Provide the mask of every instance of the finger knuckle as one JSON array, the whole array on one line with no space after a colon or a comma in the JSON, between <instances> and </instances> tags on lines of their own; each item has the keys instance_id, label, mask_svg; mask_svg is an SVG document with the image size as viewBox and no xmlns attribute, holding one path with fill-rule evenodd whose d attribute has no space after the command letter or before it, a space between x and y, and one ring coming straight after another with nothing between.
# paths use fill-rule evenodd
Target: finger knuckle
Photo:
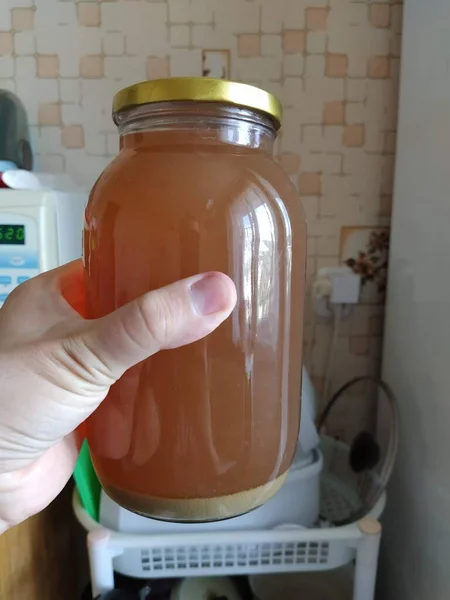
<instances>
[{"instance_id":1,"label":"finger knuckle","mask_svg":"<svg viewBox=\"0 0 450 600\"><path fill-rule=\"evenodd\" d=\"M140 313L146 329L146 332L152 336L159 348L165 347L171 335L175 318L173 305L164 293L158 292L154 293L142 298L139 304Z\"/></svg>"},{"instance_id":2,"label":"finger knuckle","mask_svg":"<svg viewBox=\"0 0 450 600\"><path fill-rule=\"evenodd\" d=\"M83 338L73 336L62 340L60 345L56 347L53 353L53 358L60 368L60 375L65 377L70 384L70 387L82 387L84 392L96 392L100 389L108 388L114 381L111 371L107 364L89 346Z\"/></svg>"}]
</instances>

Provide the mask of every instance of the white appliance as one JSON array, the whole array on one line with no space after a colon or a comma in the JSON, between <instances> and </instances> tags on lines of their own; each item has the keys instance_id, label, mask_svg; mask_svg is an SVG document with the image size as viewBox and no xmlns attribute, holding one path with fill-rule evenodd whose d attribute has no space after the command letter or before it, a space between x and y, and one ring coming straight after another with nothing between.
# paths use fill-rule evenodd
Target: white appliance
<instances>
[{"instance_id":1,"label":"white appliance","mask_svg":"<svg viewBox=\"0 0 450 600\"><path fill-rule=\"evenodd\" d=\"M0 307L13 289L33 276L81 257L82 242L81 238L84 210L88 197L86 193L55 191L26 191L2 189L0 193Z\"/></svg>"}]
</instances>

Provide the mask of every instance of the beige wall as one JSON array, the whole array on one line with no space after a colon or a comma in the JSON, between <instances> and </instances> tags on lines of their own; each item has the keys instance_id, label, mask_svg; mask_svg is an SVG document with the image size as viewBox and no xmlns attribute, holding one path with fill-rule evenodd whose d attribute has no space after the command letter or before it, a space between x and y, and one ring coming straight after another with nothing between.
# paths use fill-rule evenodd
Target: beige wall
<instances>
[{"instance_id":1,"label":"beige wall","mask_svg":"<svg viewBox=\"0 0 450 600\"><path fill-rule=\"evenodd\" d=\"M336 0L132 0L104 1L0 0L0 86L15 91L26 104L40 168L96 176L117 151L117 136L110 115L111 96L119 88L143 79L171 75L201 75L206 68L220 75L225 68L231 78L258 84L279 95L285 106L284 132L279 143L279 157L301 192L309 223L309 281L319 267L331 265L364 252L373 227L389 225L394 159L402 1ZM384 270L375 267L375 283L365 285L364 300L349 321L342 324L335 367L334 385L354 375L378 370L384 295L374 288L383 286ZM309 309L306 330L307 364L318 387L322 384L331 332L328 324L312 321ZM360 263L370 276L374 269L371 254L383 262L383 248L374 249L372 245Z\"/></svg>"}]
</instances>

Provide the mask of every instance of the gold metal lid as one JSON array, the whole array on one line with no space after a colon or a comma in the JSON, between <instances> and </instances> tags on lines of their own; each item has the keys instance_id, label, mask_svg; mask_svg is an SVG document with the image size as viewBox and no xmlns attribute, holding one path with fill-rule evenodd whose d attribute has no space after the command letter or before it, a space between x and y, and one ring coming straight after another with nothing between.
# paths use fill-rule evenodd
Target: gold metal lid
<instances>
[{"instance_id":1,"label":"gold metal lid","mask_svg":"<svg viewBox=\"0 0 450 600\"><path fill-rule=\"evenodd\" d=\"M256 110L265 113L273 118L277 123L281 125L282 109L280 101L273 95L259 88L247 84L203 77L184 77L180 78L171 78L142 82L121 90L113 98L113 114L117 113L130 107L159 102L180 101L212 102L225 103Z\"/></svg>"}]
</instances>

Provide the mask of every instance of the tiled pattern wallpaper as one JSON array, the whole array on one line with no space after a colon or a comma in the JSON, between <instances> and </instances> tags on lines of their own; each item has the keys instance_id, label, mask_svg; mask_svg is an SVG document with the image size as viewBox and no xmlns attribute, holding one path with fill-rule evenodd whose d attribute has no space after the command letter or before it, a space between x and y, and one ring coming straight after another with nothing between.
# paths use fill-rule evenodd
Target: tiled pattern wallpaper
<instances>
[{"instance_id":1,"label":"tiled pattern wallpaper","mask_svg":"<svg viewBox=\"0 0 450 600\"><path fill-rule=\"evenodd\" d=\"M117 152L118 140L110 115L111 97L119 88L147 78L183 75L207 75L230 78L260 85L280 96L285 108L284 128L276 150L283 165L297 186L306 210L309 225L308 290L317 269L345 261L364 276L363 303L355 308L353 316L340 325L333 376L333 388L352 376L378 372L383 318L383 299L395 149L398 79L402 14L402 0L68 0L0 0L0 86L19 94L28 112L38 164L41 169L77 173L93 179ZM305 361L320 392L323 380L331 337L330 323L313 318L309 302L305 338Z\"/></svg>"}]
</instances>

